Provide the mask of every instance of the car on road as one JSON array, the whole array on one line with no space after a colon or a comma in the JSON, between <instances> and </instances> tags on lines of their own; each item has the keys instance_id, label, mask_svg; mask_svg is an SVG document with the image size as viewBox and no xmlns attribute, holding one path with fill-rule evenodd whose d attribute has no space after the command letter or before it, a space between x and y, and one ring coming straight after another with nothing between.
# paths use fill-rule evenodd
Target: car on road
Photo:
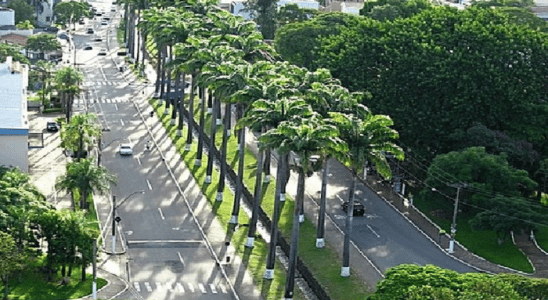
<instances>
[{"instance_id":1,"label":"car on road","mask_svg":"<svg viewBox=\"0 0 548 300\"><path fill-rule=\"evenodd\" d=\"M80 19L78 23L81 25L85 25L85 21L82 17L82 19Z\"/></svg>"},{"instance_id":2,"label":"car on road","mask_svg":"<svg viewBox=\"0 0 548 300\"><path fill-rule=\"evenodd\" d=\"M363 204L362 204L358 201L354 201L353 217L354 216L363 216L365 213L365 208ZM348 209L350 205L351 204L347 201L342 204L342 208L345 213L348 213Z\"/></svg>"},{"instance_id":3,"label":"car on road","mask_svg":"<svg viewBox=\"0 0 548 300\"><path fill-rule=\"evenodd\" d=\"M93 28L88 28L86 32L88 33L86 34L94 34L95 32Z\"/></svg>"},{"instance_id":4,"label":"car on road","mask_svg":"<svg viewBox=\"0 0 548 300\"><path fill-rule=\"evenodd\" d=\"M94 41L102 42L101 41L103 40L101 36L100 35L96 35L91 39Z\"/></svg>"},{"instance_id":5,"label":"car on road","mask_svg":"<svg viewBox=\"0 0 548 300\"><path fill-rule=\"evenodd\" d=\"M106 56L107 54L107 50L103 48L99 50L98 55L102 56Z\"/></svg>"},{"instance_id":6,"label":"car on road","mask_svg":"<svg viewBox=\"0 0 548 300\"><path fill-rule=\"evenodd\" d=\"M131 144L127 143L120 145L119 150L120 155L132 155L133 153L133 146Z\"/></svg>"},{"instance_id":7,"label":"car on road","mask_svg":"<svg viewBox=\"0 0 548 300\"><path fill-rule=\"evenodd\" d=\"M92 45L88 43L89 44L85 44L83 48L83 50L93 50L93 46Z\"/></svg>"},{"instance_id":8,"label":"car on road","mask_svg":"<svg viewBox=\"0 0 548 300\"><path fill-rule=\"evenodd\" d=\"M101 21L101 23L100 24L104 26L108 26L108 22L106 21Z\"/></svg>"},{"instance_id":9,"label":"car on road","mask_svg":"<svg viewBox=\"0 0 548 300\"><path fill-rule=\"evenodd\" d=\"M47 126L46 127L47 131L53 132L57 132L59 129L59 125L55 122L47 122Z\"/></svg>"},{"instance_id":10,"label":"car on road","mask_svg":"<svg viewBox=\"0 0 548 300\"><path fill-rule=\"evenodd\" d=\"M116 8L114 7L112 7L110 11L112 12L116 12Z\"/></svg>"},{"instance_id":11,"label":"car on road","mask_svg":"<svg viewBox=\"0 0 548 300\"><path fill-rule=\"evenodd\" d=\"M63 32L59 33L58 32L58 37L59 39L63 39L69 41L70 39L69 35L67 33Z\"/></svg>"}]
</instances>

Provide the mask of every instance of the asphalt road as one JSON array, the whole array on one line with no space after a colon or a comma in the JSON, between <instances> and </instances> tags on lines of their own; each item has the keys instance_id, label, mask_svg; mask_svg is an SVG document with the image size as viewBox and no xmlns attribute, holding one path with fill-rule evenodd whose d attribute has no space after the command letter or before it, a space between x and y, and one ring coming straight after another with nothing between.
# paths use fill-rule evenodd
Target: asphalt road
<instances>
[{"instance_id":1,"label":"asphalt road","mask_svg":"<svg viewBox=\"0 0 548 300\"><path fill-rule=\"evenodd\" d=\"M143 122L131 100L142 95L142 90L147 86L129 82L120 71L115 60L121 60L116 55L113 25L100 25L101 17L96 20L88 20L86 25L79 25L73 35L76 48L76 62L85 75L85 97L74 105L77 110L95 112L98 116L104 130L102 139L103 149L101 163L118 176L118 182L111 192L117 197L117 215L121 217L119 225L127 241L126 268L125 272L131 286L131 290L117 298L122 299L234 299L228 284L210 253L196 223L178 193L174 183L155 149L145 152L145 144L149 137ZM106 12L112 18L118 16L119 12L111 12L111 2L91 2L91 4ZM130 142L134 147L134 154L130 156L121 156L118 152L119 144ZM96 34L104 39L100 42L91 42L91 35L84 33L88 27L93 27ZM103 206L98 208L100 215L107 219L111 207ZM108 54L104 56L97 55L102 48L108 49ZM82 50L86 43L92 44L93 50Z\"/></svg>"}]
</instances>

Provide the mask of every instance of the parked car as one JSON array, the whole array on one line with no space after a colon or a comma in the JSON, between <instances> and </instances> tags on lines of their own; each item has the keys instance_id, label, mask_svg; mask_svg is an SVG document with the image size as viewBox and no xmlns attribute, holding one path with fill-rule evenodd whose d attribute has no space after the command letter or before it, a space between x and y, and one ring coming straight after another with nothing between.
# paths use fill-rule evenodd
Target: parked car
<instances>
[{"instance_id":1,"label":"parked car","mask_svg":"<svg viewBox=\"0 0 548 300\"><path fill-rule=\"evenodd\" d=\"M127 143L125 144L121 144L119 148L119 151L120 155L132 155L133 153L133 146L131 144Z\"/></svg>"},{"instance_id":2,"label":"parked car","mask_svg":"<svg viewBox=\"0 0 548 300\"><path fill-rule=\"evenodd\" d=\"M88 43L89 44L85 44L83 48L83 50L93 50L93 46L92 45Z\"/></svg>"},{"instance_id":3,"label":"parked car","mask_svg":"<svg viewBox=\"0 0 548 300\"><path fill-rule=\"evenodd\" d=\"M365 208L363 204L362 204L358 201L354 201L353 217L354 216L363 216L365 213ZM342 208L345 213L348 213L348 209L350 205L351 204L347 201L342 204Z\"/></svg>"},{"instance_id":4,"label":"parked car","mask_svg":"<svg viewBox=\"0 0 548 300\"><path fill-rule=\"evenodd\" d=\"M47 126L46 127L47 131L53 132L57 132L59 129L59 125L55 122L47 122Z\"/></svg>"},{"instance_id":5,"label":"parked car","mask_svg":"<svg viewBox=\"0 0 548 300\"><path fill-rule=\"evenodd\" d=\"M99 57L100 56L106 56L107 54L107 50L103 48L98 52Z\"/></svg>"},{"instance_id":6,"label":"parked car","mask_svg":"<svg viewBox=\"0 0 548 300\"><path fill-rule=\"evenodd\" d=\"M87 34L94 34L95 32L93 28L88 28L87 30Z\"/></svg>"},{"instance_id":7,"label":"parked car","mask_svg":"<svg viewBox=\"0 0 548 300\"><path fill-rule=\"evenodd\" d=\"M92 38L93 41L97 41L99 42L103 40L101 36L99 35L97 35Z\"/></svg>"},{"instance_id":8,"label":"parked car","mask_svg":"<svg viewBox=\"0 0 548 300\"><path fill-rule=\"evenodd\" d=\"M101 21L101 23L100 24L104 26L108 26L108 22L106 21Z\"/></svg>"},{"instance_id":9,"label":"parked car","mask_svg":"<svg viewBox=\"0 0 548 300\"><path fill-rule=\"evenodd\" d=\"M63 39L69 41L70 39L69 35L67 33L63 32L59 33L58 34L58 38Z\"/></svg>"},{"instance_id":10,"label":"parked car","mask_svg":"<svg viewBox=\"0 0 548 300\"><path fill-rule=\"evenodd\" d=\"M78 23L81 25L85 25L85 21L82 17L82 19L80 19Z\"/></svg>"},{"instance_id":11,"label":"parked car","mask_svg":"<svg viewBox=\"0 0 548 300\"><path fill-rule=\"evenodd\" d=\"M112 7L111 10L111 12L116 12L116 7Z\"/></svg>"}]
</instances>

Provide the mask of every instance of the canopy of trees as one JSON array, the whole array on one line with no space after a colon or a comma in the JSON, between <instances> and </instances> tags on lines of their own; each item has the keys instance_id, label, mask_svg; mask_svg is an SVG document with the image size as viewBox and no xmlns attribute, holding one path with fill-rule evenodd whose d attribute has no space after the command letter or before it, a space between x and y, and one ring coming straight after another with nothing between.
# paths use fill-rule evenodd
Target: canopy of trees
<instances>
[{"instance_id":1,"label":"canopy of trees","mask_svg":"<svg viewBox=\"0 0 548 300\"><path fill-rule=\"evenodd\" d=\"M70 1L64 1L56 4L54 11L56 17L56 21L60 24L67 26L73 24L79 20L84 17L88 17L92 16L91 6L88 2Z\"/></svg>"},{"instance_id":2,"label":"canopy of trees","mask_svg":"<svg viewBox=\"0 0 548 300\"><path fill-rule=\"evenodd\" d=\"M18 24L22 22L29 21L34 24L34 14L35 12L33 6L29 5L26 0L13 0L8 3L7 7L13 9L15 12L15 24Z\"/></svg>"},{"instance_id":3,"label":"canopy of trees","mask_svg":"<svg viewBox=\"0 0 548 300\"><path fill-rule=\"evenodd\" d=\"M374 295L368 299L373 300L395 299L416 300L422 299L443 300L467 300L472 299L495 300L514 300L541 299L548 294L548 279L530 279L518 275L500 274L495 276L476 273L468 273L462 274L430 265L423 266L411 265L401 265L389 269L385 275L385 279L378 283Z\"/></svg>"}]
</instances>

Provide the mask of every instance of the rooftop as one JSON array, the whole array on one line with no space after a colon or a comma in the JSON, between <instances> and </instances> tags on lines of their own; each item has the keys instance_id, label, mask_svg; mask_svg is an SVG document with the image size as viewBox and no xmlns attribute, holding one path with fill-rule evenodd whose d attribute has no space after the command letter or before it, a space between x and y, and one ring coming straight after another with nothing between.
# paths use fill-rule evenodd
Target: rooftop
<instances>
[{"instance_id":1,"label":"rooftop","mask_svg":"<svg viewBox=\"0 0 548 300\"><path fill-rule=\"evenodd\" d=\"M28 123L25 99L23 98L24 81L23 76L25 72L16 71L12 73L9 60L5 63L0 63L0 131L5 132L11 130L24 129L28 130ZM25 69L19 65L19 70Z\"/></svg>"}]
</instances>

